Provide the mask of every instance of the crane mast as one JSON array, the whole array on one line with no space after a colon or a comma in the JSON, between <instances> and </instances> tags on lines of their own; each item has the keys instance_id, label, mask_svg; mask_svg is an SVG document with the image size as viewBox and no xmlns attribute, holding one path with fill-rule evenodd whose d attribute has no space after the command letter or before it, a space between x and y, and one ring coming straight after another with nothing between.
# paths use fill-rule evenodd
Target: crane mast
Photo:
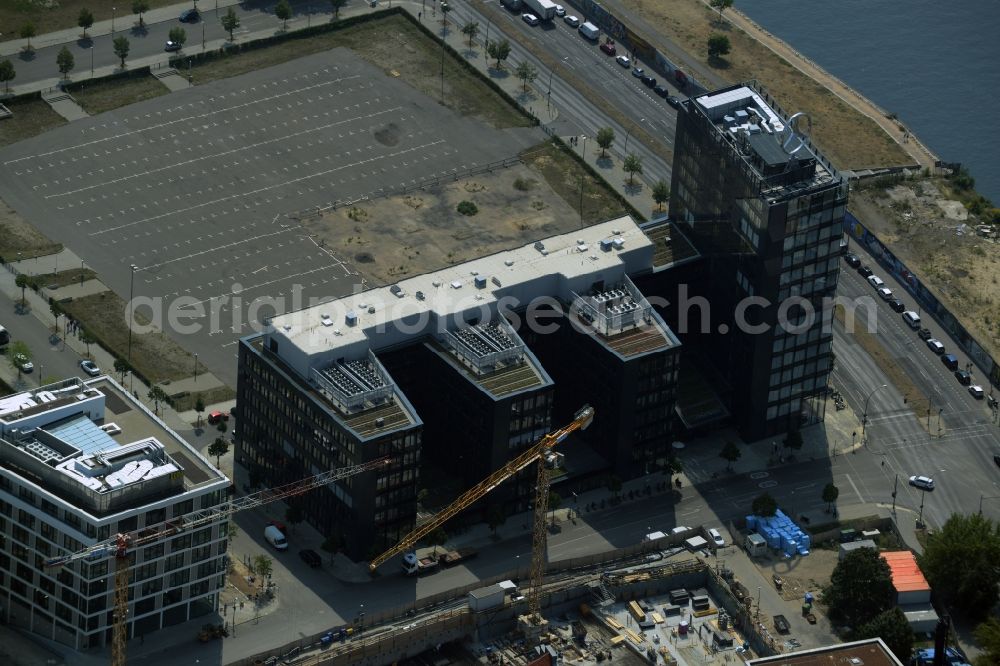
<instances>
[{"instance_id":1,"label":"crane mast","mask_svg":"<svg viewBox=\"0 0 1000 666\"><path fill-rule=\"evenodd\" d=\"M231 517L235 513L302 494L363 472L384 467L392 463L392 458L381 458L369 462L331 470L297 481L273 488L265 489L222 504L188 513L168 521L126 533L119 533L108 539L78 551L46 560L45 566L49 568L60 567L68 563L84 559L95 560L114 555L115 560L114 591L113 597L114 607L112 634L112 666L125 666L126 660L129 566L128 553L133 549L149 543Z\"/></svg>"},{"instance_id":2,"label":"crane mast","mask_svg":"<svg viewBox=\"0 0 1000 666\"><path fill-rule=\"evenodd\" d=\"M540 590L544 577L546 541L546 519L550 482L550 475L545 463L545 454L574 431L586 429L593 421L594 409L588 405L580 409L569 424L544 436L535 444L482 481L468 490L428 521L419 526L401 539L399 543L372 560L369 566L372 572L390 558L414 548L419 541L442 525L448 520L486 495L503 482L537 460L538 464L534 510L530 590L528 596L528 615L538 614L540 601Z\"/></svg>"}]
</instances>

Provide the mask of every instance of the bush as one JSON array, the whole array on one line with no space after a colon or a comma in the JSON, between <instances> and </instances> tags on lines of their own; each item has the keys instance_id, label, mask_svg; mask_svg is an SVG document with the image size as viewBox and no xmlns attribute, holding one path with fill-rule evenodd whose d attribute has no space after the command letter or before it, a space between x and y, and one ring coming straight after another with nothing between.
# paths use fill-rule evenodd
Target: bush
<instances>
[{"instance_id":1,"label":"bush","mask_svg":"<svg viewBox=\"0 0 1000 666\"><path fill-rule=\"evenodd\" d=\"M478 208L473 202L469 201L461 201L457 206L457 211L461 214L468 216L475 216L478 212Z\"/></svg>"},{"instance_id":2,"label":"bush","mask_svg":"<svg viewBox=\"0 0 1000 666\"><path fill-rule=\"evenodd\" d=\"M532 179L518 177L513 184L514 188L520 191L530 191L534 186L536 182Z\"/></svg>"}]
</instances>

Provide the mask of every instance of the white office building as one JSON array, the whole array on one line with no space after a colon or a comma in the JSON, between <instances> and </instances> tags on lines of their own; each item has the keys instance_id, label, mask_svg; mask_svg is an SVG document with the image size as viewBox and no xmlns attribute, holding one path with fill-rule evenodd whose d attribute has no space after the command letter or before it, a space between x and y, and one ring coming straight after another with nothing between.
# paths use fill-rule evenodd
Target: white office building
<instances>
[{"instance_id":1,"label":"white office building","mask_svg":"<svg viewBox=\"0 0 1000 666\"><path fill-rule=\"evenodd\" d=\"M160 525L185 514L225 502L229 480L194 449L113 380L103 376L89 381L73 378L0 398L0 614L2 621L81 650L109 645L113 618L114 556L105 552L55 568L46 567L46 561L85 549L114 536ZM227 522L219 521L188 531L178 531L130 552L128 638L135 638L215 611L226 573Z\"/></svg>"}]
</instances>

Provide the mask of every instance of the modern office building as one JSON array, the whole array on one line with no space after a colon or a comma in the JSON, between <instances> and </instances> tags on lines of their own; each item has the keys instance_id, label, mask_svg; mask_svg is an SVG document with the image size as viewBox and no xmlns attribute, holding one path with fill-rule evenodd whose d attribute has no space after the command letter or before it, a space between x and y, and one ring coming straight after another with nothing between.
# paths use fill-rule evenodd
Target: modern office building
<instances>
[{"instance_id":1,"label":"modern office building","mask_svg":"<svg viewBox=\"0 0 1000 666\"><path fill-rule=\"evenodd\" d=\"M792 430L823 419L828 376L832 365L830 321L839 272L841 238L848 193L847 183L804 135L809 119L803 114L787 115L756 83L739 84L684 101L678 115L669 213L674 222L691 240L703 260L705 280L692 288L707 298L711 312L707 331L699 325L697 309L681 314L681 325L698 337L704 357L731 390L729 407L744 438L752 440Z\"/></svg>"},{"instance_id":2,"label":"modern office building","mask_svg":"<svg viewBox=\"0 0 1000 666\"><path fill-rule=\"evenodd\" d=\"M225 502L230 481L173 431L111 379L104 377L86 381L74 378L0 398L0 612L6 622L77 649L100 647L110 642L115 562L108 554L68 563L56 570L45 566L48 559L74 553L119 534L160 526L174 518ZM132 551L127 636L136 637L213 612L225 583L228 522L222 519L184 534L171 535Z\"/></svg>"},{"instance_id":3,"label":"modern office building","mask_svg":"<svg viewBox=\"0 0 1000 666\"><path fill-rule=\"evenodd\" d=\"M240 450L256 480L271 485L301 474L387 455L396 458L396 477L360 475L335 493L319 494L309 512L311 522L355 541L348 554L359 558L395 543L413 525L421 455L445 470L462 490L493 472L588 402L598 409L592 442L604 469L641 470L667 450L679 342L627 276L650 268L654 245L628 217L412 278L274 318L263 333L242 340L239 372ZM526 509L533 493L533 475L526 475L503 486L491 500L509 511Z\"/></svg>"}]
</instances>

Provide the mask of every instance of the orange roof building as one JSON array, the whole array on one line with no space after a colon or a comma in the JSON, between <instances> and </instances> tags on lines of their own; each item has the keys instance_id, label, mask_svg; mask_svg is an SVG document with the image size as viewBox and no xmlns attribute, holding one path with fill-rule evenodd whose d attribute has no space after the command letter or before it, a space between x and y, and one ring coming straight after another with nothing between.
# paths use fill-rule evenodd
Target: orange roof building
<instances>
[{"instance_id":1,"label":"orange roof building","mask_svg":"<svg viewBox=\"0 0 1000 666\"><path fill-rule=\"evenodd\" d=\"M904 605L930 602L931 589L926 579L920 569L913 553L908 551L881 552L882 557L890 566L893 586L897 594L896 605Z\"/></svg>"}]
</instances>

